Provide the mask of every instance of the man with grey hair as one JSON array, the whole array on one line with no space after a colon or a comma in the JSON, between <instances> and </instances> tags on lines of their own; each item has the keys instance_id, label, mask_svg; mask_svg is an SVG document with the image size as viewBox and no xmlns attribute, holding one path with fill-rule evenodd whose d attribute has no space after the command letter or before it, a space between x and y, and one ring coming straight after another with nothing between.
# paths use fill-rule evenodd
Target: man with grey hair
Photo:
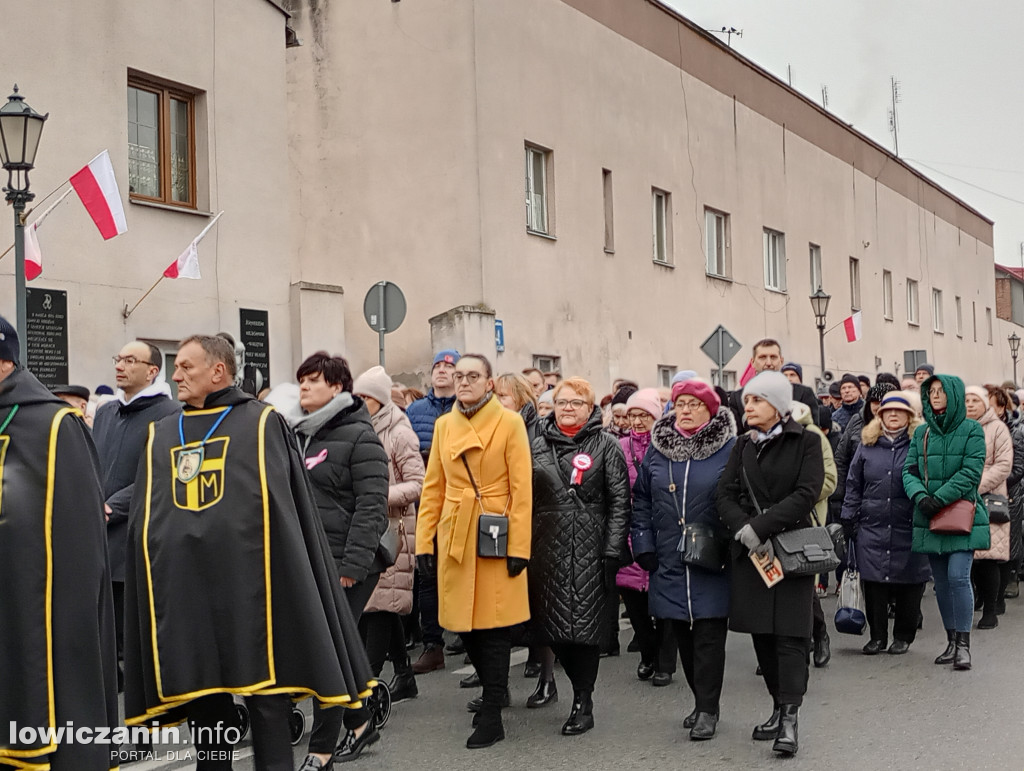
<instances>
[{"instance_id":1,"label":"man with grey hair","mask_svg":"<svg viewBox=\"0 0 1024 771\"><path fill-rule=\"evenodd\" d=\"M125 556L127 543L128 521L139 457L143 452L151 423L181 410L179 403L173 400L167 382L159 380L161 355L159 349L143 341L136 340L125 344L113 358L118 389L115 400L104 404L97 410L93 426L93 437L99 460L106 521L107 542L113 592L118 658L123 659ZM119 685L124 672L118 667Z\"/></svg>"},{"instance_id":2,"label":"man with grey hair","mask_svg":"<svg viewBox=\"0 0 1024 771\"><path fill-rule=\"evenodd\" d=\"M125 707L127 724L172 723L189 718L198 757L229 759L217 768L229 768L235 722L233 695L245 695L251 718L255 766L258 771L292 771L289 719L292 699L312 695L322 704L359 708L374 684L361 640L340 585L297 446L281 414L236 387L234 348L221 337L194 335L183 341L176 355L174 374L184 411L153 423L141 458L129 522L125 596Z\"/></svg>"}]
</instances>

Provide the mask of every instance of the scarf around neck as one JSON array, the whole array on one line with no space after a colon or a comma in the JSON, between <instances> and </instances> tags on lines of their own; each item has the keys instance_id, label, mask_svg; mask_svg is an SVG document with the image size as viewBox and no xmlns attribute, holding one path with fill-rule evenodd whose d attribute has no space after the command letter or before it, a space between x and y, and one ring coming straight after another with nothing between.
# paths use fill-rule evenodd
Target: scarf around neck
<instances>
[{"instance_id":1,"label":"scarf around neck","mask_svg":"<svg viewBox=\"0 0 1024 771\"><path fill-rule=\"evenodd\" d=\"M464 406L460 401L456 400L455 404L457 410L463 414L467 419L470 419L486 405L493 395L493 392L488 391L482 399L475 403L467 406Z\"/></svg>"}]
</instances>

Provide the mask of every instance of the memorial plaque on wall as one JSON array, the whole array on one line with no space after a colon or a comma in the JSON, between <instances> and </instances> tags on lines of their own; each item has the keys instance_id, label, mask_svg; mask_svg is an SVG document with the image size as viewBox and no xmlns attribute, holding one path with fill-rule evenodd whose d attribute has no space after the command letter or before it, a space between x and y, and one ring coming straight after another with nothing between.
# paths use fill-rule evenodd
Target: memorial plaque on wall
<instances>
[{"instance_id":1,"label":"memorial plaque on wall","mask_svg":"<svg viewBox=\"0 0 1024 771\"><path fill-rule=\"evenodd\" d=\"M268 311L240 308L240 341L245 347L245 361L247 365L251 365L260 371L263 377L263 387L268 387L270 383L269 360L269 340Z\"/></svg>"},{"instance_id":2,"label":"memorial plaque on wall","mask_svg":"<svg viewBox=\"0 0 1024 771\"><path fill-rule=\"evenodd\" d=\"M27 352L27 368L44 384L49 386L69 383L69 358L67 300L67 291L33 288L27 288L26 292L27 330L26 346Z\"/></svg>"}]
</instances>

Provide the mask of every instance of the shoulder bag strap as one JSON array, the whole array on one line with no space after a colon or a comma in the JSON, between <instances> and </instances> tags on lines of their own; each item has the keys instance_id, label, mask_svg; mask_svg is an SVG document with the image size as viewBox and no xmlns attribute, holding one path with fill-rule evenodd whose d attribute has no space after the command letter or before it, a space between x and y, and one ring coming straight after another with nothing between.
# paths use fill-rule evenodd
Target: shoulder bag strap
<instances>
[{"instance_id":1,"label":"shoulder bag strap","mask_svg":"<svg viewBox=\"0 0 1024 771\"><path fill-rule=\"evenodd\" d=\"M922 451L923 457L923 473L926 490L926 494L930 494L927 489L928 485L928 456L927 454L928 438L930 427L925 429L926 431L923 440L923 447Z\"/></svg>"},{"instance_id":2,"label":"shoulder bag strap","mask_svg":"<svg viewBox=\"0 0 1024 771\"><path fill-rule=\"evenodd\" d=\"M745 468L741 464L741 477L743 482L754 505L756 511L759 516L763 514L763 513L756 496L749 481Z\"/></svg>"},{"instance_id":3,"label":"shoulder bag strap","mask_svg":"<svg viewBox=\"0 0 1024 771\"><path fill-rule=\"evenodd\" d=\"M480 493L474 477L471 471L467 460L466 459L463 453L460 457L465 467L474 491L475 497L478 503L480 503L482 511L482 502Z\"/></svg>"}]
</instances>

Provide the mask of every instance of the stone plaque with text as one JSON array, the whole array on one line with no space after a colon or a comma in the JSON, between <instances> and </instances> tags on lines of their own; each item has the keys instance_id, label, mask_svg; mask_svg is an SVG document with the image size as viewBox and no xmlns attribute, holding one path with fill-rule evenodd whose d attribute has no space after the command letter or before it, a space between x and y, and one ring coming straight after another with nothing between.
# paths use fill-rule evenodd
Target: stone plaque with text
<instances>
[{"instance_id":1,"label":"stone plaque with text","mask_svg":"<svg viewBox=\"0 0 1024 771\"><path fill-rule=\"evenodd\" d=\"M245 347L245 361L247 365L251 365L260 371L263 377L263 386L268 387L270 383L269 362L269 328L268 311L240 308L240 341Z\"/></svg>"},{"instance_id":2,"label":"stone plaque with text","mask_svg":"<svg viewBox=\"0 0 1024 771\"><path fill-rule=\"evenodd\" d=\"M26 347L27 353L26 367L44 384L50 386L69 383L69 360L67 292L63 291L37 288L27 288L26 293L27 327Z\"/></svg>"}]
</instances>

